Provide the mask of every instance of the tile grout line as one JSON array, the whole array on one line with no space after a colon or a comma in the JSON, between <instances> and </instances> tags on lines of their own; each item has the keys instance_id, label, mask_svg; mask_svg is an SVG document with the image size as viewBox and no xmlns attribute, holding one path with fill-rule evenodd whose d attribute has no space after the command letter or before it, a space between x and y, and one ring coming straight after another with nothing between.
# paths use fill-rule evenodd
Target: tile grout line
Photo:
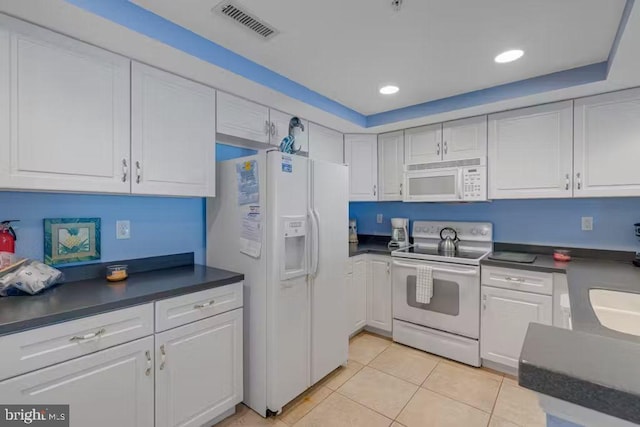
<instances>
[{"instance_id":1,"label":"tile grout line","mask_svg":"<svg viewBox=\"0 0 640 427\"><path fill-rule=\"evenodd\" d=\"M391 423L396 420L389 418L387 415L383 414L377 410L376 410L365 405L343 394L338 391L334 392L336 393L348 400L366 409L376 413L391 421Z\"/></svg>"}]
</instances>

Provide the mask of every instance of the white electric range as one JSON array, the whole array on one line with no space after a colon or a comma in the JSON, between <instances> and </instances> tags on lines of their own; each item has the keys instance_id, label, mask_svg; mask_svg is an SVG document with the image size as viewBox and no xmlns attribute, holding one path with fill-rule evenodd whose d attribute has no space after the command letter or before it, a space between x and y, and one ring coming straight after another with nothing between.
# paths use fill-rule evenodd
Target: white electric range
<instances>
[{"instance_id":1,"label":"white electric range","mask_svg":"<svg viewBox=\"0 0 640 427\"><path fill-rule=\"evenodd\" d=\"M415 221L412 228L413 246L393 251L393 340L400 343L474 366L480 366L479 336L480 330L480 261L493 250L493 232L491 223L426 221ZM428 304L416 302L416 284L417 268L420 264L431 267L433 278L433 296ZM446 255L439 253L440 231L446 227L453 228L459 240L458 249L455 254ZM455 234L446 230L443 234Z\"/></svg>"}]
</instances>

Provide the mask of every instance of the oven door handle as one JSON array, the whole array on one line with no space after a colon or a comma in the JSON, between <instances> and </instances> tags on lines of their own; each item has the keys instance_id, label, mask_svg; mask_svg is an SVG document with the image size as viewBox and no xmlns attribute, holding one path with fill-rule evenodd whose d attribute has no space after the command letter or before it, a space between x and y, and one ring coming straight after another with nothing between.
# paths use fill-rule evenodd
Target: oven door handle
<instances>
[{"instance_id":1,"label":"oven door handle","mask_svg":"<svg viewBox=\"0 0 640 427\"><path fill-rule=\"evenodd\" d=\"M475 269L456 270L437 268L432 267L432 270L435 274L436 272L443 273L447 273L463 275L468 276L477 276L479 272ZM396 261L394 261L393 264L395 266L407 268L412 268L417 269L417 264L408 264Z\"/></svg>"}]
</instances>

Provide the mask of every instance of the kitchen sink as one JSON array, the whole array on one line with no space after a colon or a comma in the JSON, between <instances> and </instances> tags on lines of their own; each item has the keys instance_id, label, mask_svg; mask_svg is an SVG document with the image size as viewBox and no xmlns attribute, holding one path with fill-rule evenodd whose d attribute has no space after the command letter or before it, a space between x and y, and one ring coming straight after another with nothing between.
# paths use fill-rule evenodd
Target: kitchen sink
<instances>
[{"instance_id":1,"label":"kitchen sink","mask_svg":"<svg viewBox=\"0 0 640 427\"><path fill-rule=\"evenodd\" d=\"M601 325L607 328L617 331L633 335L640 336L640 294L621 291L617 291L600 289L590 289L589 296L592 307Z\"/></svg>"}]
</instances>

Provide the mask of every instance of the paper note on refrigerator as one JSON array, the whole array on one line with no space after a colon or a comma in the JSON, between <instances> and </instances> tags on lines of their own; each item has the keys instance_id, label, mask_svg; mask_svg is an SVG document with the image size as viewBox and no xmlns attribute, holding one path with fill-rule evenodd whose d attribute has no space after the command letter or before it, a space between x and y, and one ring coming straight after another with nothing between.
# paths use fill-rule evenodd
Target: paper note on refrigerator
<instances>
[{"instance_id":1,"label":"paper note on refrigerator","mask_svg":"<svg viewBox=\"0 0 640 427\"><path fill-rule=\"evenodd\" d=\"M248 211L243 212L241 220L240 251L245 254L257 258L260 256L262 239L262 221L260 209L260 206L250 205Z\"/></svg>"},{"instance_id":2,"label":"paper note on refrigerator","mask_svg":"<svg viewBox=\"0 0 640 427\"><path fill-rule=\"evenodd\" d=\"M243 161L236 164L236 172L238 184L238 201L239 205L255 204L259 202L259 185L258 164L254 159L249 161Z\"/></svg>"}]
</instances>

